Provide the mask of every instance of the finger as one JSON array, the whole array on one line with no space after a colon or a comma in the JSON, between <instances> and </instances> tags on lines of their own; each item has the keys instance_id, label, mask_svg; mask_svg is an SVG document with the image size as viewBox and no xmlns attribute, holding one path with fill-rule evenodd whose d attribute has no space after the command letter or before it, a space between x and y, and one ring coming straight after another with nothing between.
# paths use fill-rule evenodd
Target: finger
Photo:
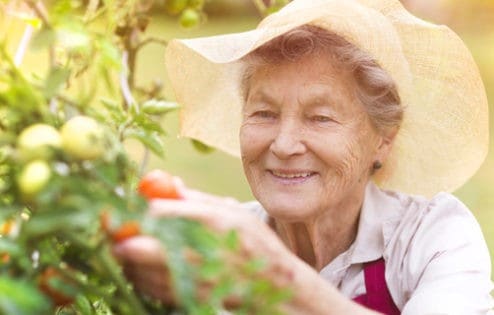
<instances>
[{"instance_id":1,"label":"finger","mask_svg":"<svg viewBox=\"0 0 494 315\"><path fill-rule=\"evenodd\" d=\"M126 264L123 269L126 276L133 284L135 289L139 292L148 296L162 301L168 304L175 304L175 295L172 288L169 270L163 266L143 266L130 264Z\"/></svg>"},{"instance_id":2,"label":"finger","mask_svg":"<svg viewBox=\"0 0 494 315\"><path fill-rule=\"evenodd\" d=\"M184 199L190 200L197 201L214 205L223 206L230 206L241 205L235 198L219 196L207 193L197 190L186 188L182 191Z\"/></svg>"},{"instance_id":3,"label":"finger","mask_svg":"<svg viewBox=\"0 0 494 315\"><path fill-rule=\"evenodd\" d=\"M184 182L181 178L177 176L173 176L172 178L173 184L175 187L180 197L184 198L186 197L188 188L186 186Z\"/></svg>"},{"instance_id":4,"label":"finger","mask_svg":"<svg viewBox=\"0 0 494 315\"><path fill-rule=\"evenodd\" d=\"M149 215L153 217L179 217L197 221L215 230L223 232L233 229L244 229L251 225L253 230L260 222L253 214L238 206L217 205L191 200L165 200L161 199L151 201L149 211Z\"/></svg>"},{"instance_id":5,"label":"finger","mask_svg":"<svg viewBox=\"0 0 494 315\"><path fill-rule=\"evenodd\" d=\"M222 207L216 206L202 202L187 200L183 200L179 201L175 200L155 200L150 205L149 215L155 217L178 217L193 220L199 222L212 229L221 232L231 229L237 229L242 220L232 213L232 210L224 206Z\"/></svg>"},{"instance_id":6,"label":"finger","mask_svg":"<svg viewBox=\"0 0 494 315\"><path fill-rule=\"evenodd\" d=\"M129 263L145 265L164 265L166 261L165 253L159 241L153 237L147 236L135 236L137 237L132 237L115 245L112 250L113 254L119 261Z\"/></svg>"},{"instance_id":7,"label":"finger","mask_svg":"<svg viewBox=\"0 0 494 315\"><path fill-rule=\"evenodd\" d=\"M203 219L208 216L210 212L216 212L209 205L193 200L170 200L159 199L155 200L152 200L149 205L149 210L148 214L151 216L158 217L164 216L169 217L181 217L199 220Z\"/></svg>"}]
</instances>

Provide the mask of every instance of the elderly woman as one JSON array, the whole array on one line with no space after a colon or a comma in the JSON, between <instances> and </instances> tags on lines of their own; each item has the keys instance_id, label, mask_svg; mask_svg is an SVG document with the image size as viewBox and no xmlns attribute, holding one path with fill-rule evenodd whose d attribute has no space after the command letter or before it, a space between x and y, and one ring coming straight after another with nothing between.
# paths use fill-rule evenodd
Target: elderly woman
<instances>
[{"instance_id":1,"label":"elderly woman","mask_svg":"<svg viewBox=\"0 0 494 315\"><path fill-rule=\"evenodd\" d=\"M446 27L429 24L412 16L395 0L295 0L279 12L265 19L256 30L244 33L172 42L167 51L167 65L177 98L184 106L183 133L234 154L240 152L245 172L256 202L242 204L183 189L184 201L155 201L150 214L157 216L182 216L198 220L219 231L238 230L246 257L264 257L268 263L263 275L276 286L291 288L294 297L282 307L288 314L364 314L378 312L390 314L486 314L492 308L489 254L479 226L467 208L447 191L457 188L473 174L485 156L487 140L487 105L481 81L471 56L458 38ZM166 300L168 283L163 282L164 260L156 241L148 238L134 238L116 248L137 288Z\"/></svg>"}]
</instances>

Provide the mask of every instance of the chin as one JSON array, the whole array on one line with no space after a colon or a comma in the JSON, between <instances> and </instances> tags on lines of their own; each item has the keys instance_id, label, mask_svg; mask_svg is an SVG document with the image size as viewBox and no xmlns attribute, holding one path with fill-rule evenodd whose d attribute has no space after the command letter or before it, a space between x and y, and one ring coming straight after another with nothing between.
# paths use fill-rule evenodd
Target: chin
<instances>
[{"instance_id":1,"label":"chin","mask_svg":"<svg viewBox=\"0 0 494 315\"><path fill-rule=\"evenodd\" d=\"M272 217L278 220L288 222L298 222L307 220L315 215L317 211L311 211L311 207L306 203L301 200L294 201L286 200L282 202L277 201L273 200L268 200L264 202L260 200L261 203L268 214Z\"/></svg>"}]
</instances>

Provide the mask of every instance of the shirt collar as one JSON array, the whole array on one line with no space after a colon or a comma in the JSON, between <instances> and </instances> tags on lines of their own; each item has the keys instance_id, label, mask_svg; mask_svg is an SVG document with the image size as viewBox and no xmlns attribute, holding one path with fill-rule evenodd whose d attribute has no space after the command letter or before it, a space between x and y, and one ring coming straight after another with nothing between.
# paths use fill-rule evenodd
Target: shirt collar
<instances>
[{"instance_id":1,"label":"shirt collar","mask_svg":"<svg viewBox=\"0 0 494 315\"><path fill-rule=\"evenodd\" d=\"M395 225L400 219L399 202L397 198L393 197L394 194L381 190L370 180L366 188L364 201L361 209L358 229L356 238L348 253L348 260L350 264L362 263L372 261L381 258L390 236L389 228Z\"/></svg>"}]
</instances>

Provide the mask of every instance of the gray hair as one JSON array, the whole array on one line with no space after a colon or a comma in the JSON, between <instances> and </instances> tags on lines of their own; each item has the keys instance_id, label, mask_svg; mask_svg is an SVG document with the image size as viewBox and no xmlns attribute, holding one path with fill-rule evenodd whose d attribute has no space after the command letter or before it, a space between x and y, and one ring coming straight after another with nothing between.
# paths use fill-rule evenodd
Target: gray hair
<instances>
[{"instance_id":1,"label":"gray hair","mask_svg":"<svg viewBox=\"0 0 494 315\"><path fill-rule=\"evenodd\" d=\"M249 80L258 67L269 64L277 64L288 61L295 61L305 56L312 55L322 55L331 57L351 73L356 84L356 96L364 106L374 126L381 131L400 126L403 116L404 108L401 103L396 84L389 74L383 69L378 64L370 55L336 34L319 27L311 25L302 25L264 44L244 57L243 61L246 67L242 79L242 88L245 100L248 96Z\"/></svg>"}]
</instances>

